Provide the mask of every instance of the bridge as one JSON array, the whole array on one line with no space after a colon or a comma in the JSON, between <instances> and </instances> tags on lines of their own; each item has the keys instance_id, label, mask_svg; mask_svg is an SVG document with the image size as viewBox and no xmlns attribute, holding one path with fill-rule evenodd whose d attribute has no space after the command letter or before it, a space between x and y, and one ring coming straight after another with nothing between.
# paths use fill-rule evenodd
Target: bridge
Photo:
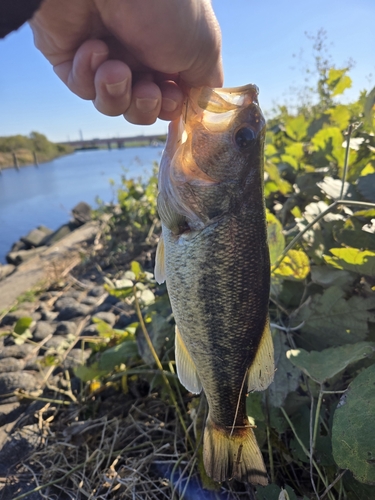
<instances>
[{"instance_id":1,"label":"bridge","mask_svg":"<svg viewBox=\"0 0 375 500\"><path fill-rule=\"evenodd\" d=\"M60 143L61 144L73 147L75 150L96 149L107 147L108 149L117 148L148 146L155 146L164 145L166 139L166 135L158 134L160 135L153 135L147 136L143 135L131 137L117 137L102 139L98 138L87 140L68 141Z\"/></svg>"}]
</instances>

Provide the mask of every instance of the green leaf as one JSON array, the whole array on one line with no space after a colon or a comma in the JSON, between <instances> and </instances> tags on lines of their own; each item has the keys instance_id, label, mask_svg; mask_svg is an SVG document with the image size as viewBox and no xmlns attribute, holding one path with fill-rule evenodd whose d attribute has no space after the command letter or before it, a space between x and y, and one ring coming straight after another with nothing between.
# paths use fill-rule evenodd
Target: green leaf
<instances>
[{"instance_id":1,"label":"green leaf","mask_svg":"<svg viewBox=\"0 0 375 500\"><path fill-rule=\"evenodd\" d=\"M82 365L76 366L73 370L75 375L81 380L86 383L87 382L100 378L106 375L108 373L104 370L99 369L99 366L97 361L90 366Z\"/></svg>"},{"instance_id":2,"label":"green leaf","mask_svg":"<svg viewBox=\"0 0 375 500\"><path fill-rule=\"evenodd\" d=\"M375 404L375 364L360 373L350 384L347 392L341 399L334 414L332 433L333 456L339 467L343 469L350 469L359 481L369 484L375 484L375 437L374 426Z\"/></svg>"},{"instance_id":3,"label":"green leaf","mask_svg":"<svg viewBox=\"0 0 375 500\"><path fill-rule=\"evenodd\" d=\"M256 500L297 500L297 497L294 491L289 485L285 485L285 489L275 484L270 484L265 487L257 486L256 489Z\"/></svg>"},{"instance_id":4,"label":"green leaf","mask_svg":"<svg viewBox=\"0 0 375 500\"><path fill-rule=\"evenodd\" d=\"M101 355L98 365L99 370L103 371L107 373L113 371L115 367L127 362L129 359L137 357L138 353L138 349L137 344L134 340L126 340L119 344L104 351Z\"/></svg>"},{"instance_id":5,"label":"green leaf","mask_svg":"<svg viewBox=\"0 0 375 500\"><path fill-rule=\"evenodd\" d=\"M364 106L364 113L366 122L370 125L372 125L374 117L375 97L375 87L367 94Z\"/></svg>"},{"instance_id":6,"label":"green leaf","mask_svg":"<svg viewBox=\"0 0 375 500\"><path fill-rule=\"evenodd\" d=\"M131 270L134 274L137 281L138 280L140 279L143 272L141 265L136 261L132 261L131 264Z\"/></svg>"},{"instance_id":7,"label":"green leaf","mask_svg":"<svg viewBox=\"0 0 375 500\"><path fill-rule=\"evenodd\" d=\"M336 125L342 130L346 129L348 127L351 116L350 112L347 106L343 105L338 105L329 109L326 113L330 115L330 121L334 124L332 125Z\"/></svg>"},{"instance_id":8,"label":"green leaf","mask_svg":"<svg viewBox=\"0 0 375 500\"><path fill-rule=\"evenodd\" d=\"M283 404L287 395L297 389L301 375L301 371L293 365L286 356L286 352L290 349L286 344L286 336L283 332L276 331L273 335L275 364L275 370L276 368L274 379L268 390L268 400L272 407L281 407Z\"/></svg>"},{"instance_id":9,"label":"green leaf","mask_svg":"<svg viewBox=\"0 0 375 500\"><path fill-rule=\"evenodd\" d=\"M286 154L290 157L293 157L297 159L297 160L301 160L303 158L304 154L304 143L300 142L295 142L291 144L286 146L285 149Z\"/></svg>"},{"instance_id":10,"label":"green leaf","mask_svg":"<svg viewBox=\"0 0 375 500\"><path fill-rule=\"evenodd\" d=\"M354 281L355 275L349 272L344 270L334 269L324 265L325 266L311 266L311 280L315 283L325 288L335 285L340 287L344 287L345 285L350 284Z\"/></svg>"},{"instance_id":11,"label":"green leaf","mask_svg":"<svg viewBox=\"0 0 375 500\"><path fill-rule=\"evenodd\" d=\"M276 262L278 258L282 253L284 249L285 245L285 239L282 230L282 226L279 220L271 213L267 211L266 217L267 223L268 244L269 246L271 266Z\"/></svg>"},{"instance_id":12,"label":"green leaf","mask_svg":"<svg viewBox=\"0 0 375 500\"><path fill-rule=\"evenodd\" d=\"M355 217L351 217L343 223L335 225L333 229L333 235L336 241L344 246L358 248L358 249L375 250L375 233L361 229L365 225Z\"/></svg>"},{"instance_id":13,"label":"green leaf","mask_svg":"<svg viewBox=\"0 0 375 500\"><path fill-rule=\"evenodd\" d=\"M348 68L342 69L338 69L330 68L328 75L327 83L329 87L333 92L332 95L334 96L342 94L346 89L352 87L352 81L350 77L346 73Z\"/></svg>"},{"instance_id":14,"label":"green leaf","mask_svg":"<svg viewBox=\"0 0 375 500\"><path fill-rule=\"evenodd\" d=\"M298 250L289 250L286 256L278 267L271 273L278 277L289 280L298 281L304 280L308 276L310 269L309 259L305 252Z\"/></svg>"},{"instance_id":15,"label":"green leaf","mask_svg":"<svg viewBox=\"0 0 375 500\"><path fill-rule=\"evenodd\" d=\"M158 356L161 357L164 348L168 338L174 338L174 327L161 315L154 312L145 316L145 321L148 332L154 348ZM142 332L139 327L136 333L136 338L140 356L141 356L145 363L149 365L154 365L155 361Z\"/></svg>"},{"instance_id":16,"label":"green leaf","mask_svg":"<svg viewBox=\"0 0 375 500\"><path fill-rule=\"evenodd\" d=\"M296 141L302 141L306 136L309 123L302 114L301 114L296 117L288 117L288 118L285 124L285 130L288 136Z\"/></svg>"},{"instance_id":17,"label":"green leaf","mask_svg":"<svg viewBox=\"0 0 375 500\"><path fill-rule=\"evenodd\" d=\"M29 328L33 322L33 318L29 317L23 317L19 319L18 319L14 327L14 332L19 335L23 335Z\"/></svg>"},{"instance_id":18,"label":"green leaf","mask_svg":"<svg viewBox=\"0 0 375 500\"><path fill-rule=\"evenodd\" d=\"M308 352L303 349L297 349L289 350L286 355L293 365L301 369L307 375L319 384L322 384L344 370L348 366L372 354L375 350L375 344L367 342L360 342L353 345L349 344L323 350L319 352L315 351Z\"/></svg>"},{"instance_id":19,"label":"green leaf","mask_svg":"<svg viewBox=\"0 0 375 500\"><path fill-rule=\"evenodd\" d=\"M322 295L316 294L308 298L302 306L292 313L291 318L293 326L296 326L302 322L304 323L300 330L302 334L301 339L304 343L303 347L308 346L317 350L321 350L325 348L345 344L354 344L365 339L369 332L368 321L375 321L375 314L369 311L375 307L372 298L363 298L359 296L353 296L345 301L345 291L336 286L332 286L325 290Z\"/></svg>"},{"instance_id":20,"label":"green leaf","mask_svg":"<svg viewBox=\"0 0 375 500\"><path fill-rule=\"evenodd\" d=\"M333 257L324 254L324 260L330 265L338 269L344 269L358 273L358 274L371 276L375 275L375 252L367 250L362 251L362 250L355 248L332 248L329 250L333 255Z\"/></svg>"}]
</instances>

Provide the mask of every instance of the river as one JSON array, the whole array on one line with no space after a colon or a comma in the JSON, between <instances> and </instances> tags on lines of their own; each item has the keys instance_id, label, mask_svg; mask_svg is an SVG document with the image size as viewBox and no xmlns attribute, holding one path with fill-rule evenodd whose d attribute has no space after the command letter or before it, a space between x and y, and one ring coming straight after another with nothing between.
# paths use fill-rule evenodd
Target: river
<instances>
[{"instance_id":1,"label":"river","mask_svg":"<svg viewBox=\"0 0 375 500\"><path fill-rule=\"evenodd\" d=\"M5 263L5 256L14 242L34 228L42 224L54 230L70 220L70 210L80 201L85 201L95 208L97 196L104 202L116 201L116 188L121 180L121 176L125 174L127 178L137 178L141 176L144 180L151 174L154 161L160 161L162 147L143 147L138 148L80 151L37 166L23 167L19 170L13 169L6 169L0 175L0 263ZM111 186L110 179L115 182L115 186Z\"/></svg>"}]
</instances>

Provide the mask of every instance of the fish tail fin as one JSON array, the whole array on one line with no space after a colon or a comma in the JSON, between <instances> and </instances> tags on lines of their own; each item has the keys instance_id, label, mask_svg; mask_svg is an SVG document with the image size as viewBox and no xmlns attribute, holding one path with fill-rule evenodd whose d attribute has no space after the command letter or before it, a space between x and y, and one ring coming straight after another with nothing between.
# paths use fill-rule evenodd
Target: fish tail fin
<instances>
[{"instance_id":1,"label":"fish tail fin","mask_svg":"<svg viewBox=\"0 0 375 500\"><path fill-rule=\"evenodd\" d=\"M204 433L203 456L204 464L207 475L218 482L229 480L234 478L240 481L246 481L254 484L267 485L268 481L267 474L262 455L251 427L245 427L241 429L234 429L233 434L230 430L217 425L208 417Z\"/></svg>"}]
</instances>

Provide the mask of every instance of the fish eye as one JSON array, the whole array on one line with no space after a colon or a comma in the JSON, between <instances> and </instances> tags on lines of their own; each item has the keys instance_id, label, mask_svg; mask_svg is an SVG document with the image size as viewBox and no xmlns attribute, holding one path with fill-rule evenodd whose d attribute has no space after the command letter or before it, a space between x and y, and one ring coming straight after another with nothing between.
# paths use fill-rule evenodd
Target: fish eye
<instances>
[{"instance_id":1,"label":"fish eye","mask_svg":"<svg viewBox=\"0 0 375 500\"><path fill-rule=\"evenodd\" d=\"M256 135L253 129L247 126L244 126L237 130L234 137L236 145L241 149L245 149L250 146L256 137Z\"/></svg>"}]
</instances>

